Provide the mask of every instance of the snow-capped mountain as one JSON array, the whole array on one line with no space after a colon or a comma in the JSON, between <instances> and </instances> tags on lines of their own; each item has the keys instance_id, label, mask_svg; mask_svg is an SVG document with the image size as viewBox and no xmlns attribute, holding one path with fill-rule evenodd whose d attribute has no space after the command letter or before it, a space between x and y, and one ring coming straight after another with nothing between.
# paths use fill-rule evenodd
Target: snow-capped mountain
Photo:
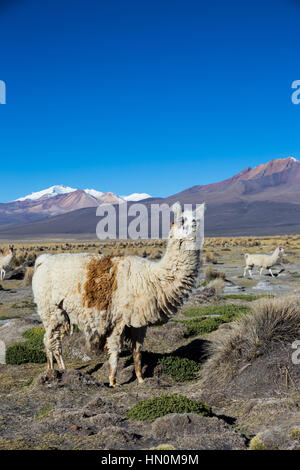
<instances>
[{"instance_id":1,"label":"snow-capped mountain","mask_svg":"<svg viewBox=\"0 0 300 470\"><path fill-rule=\"evenodd\" d=\"M85 189L84 191L85 193L90 195L98 199L99 197L100 199L102 195L103 196L104 193L100 191L98 191L94 189Z\"/></svg>"},{"instance_id":2,"label":"snow-capped mountain","mask_svg":"<svg viewBox=\"0 0 300 470\"><path fill-rule=\"evenodd\" d=\"M126 196L122 196L125 201L138 201L146 199L153 197L152 196L146 193L133 193L133 194Z\"/></svg>"},{"instance_id":3,"label":"snow-capped mountain","mask_svg":"<svg viewBox=\"0 0 300 470\"><path fill-rule=\"evenodd\" d=\"M128 201L138 201L150 196L144 193L134 193L128 196L122 197L110 192L102 192L92 188L83 190L61 185L54 185L49 188L29 194L7 203L0 203L0 225L8 224L25 223L63 214L85 208L95 208L100 205L109 204L117 205L122 204Z\"/></svg>"},{"instance_id":4,"label":"snow-capped mountain","mask_svg":"<svg viewBox=\"0 0 300 470\"><path fill-rule=\"evenodd\" d=\"M84 189L83 192L88 195L102 202L108 203L117 204L121 203L125 201L138 201L152 197L148 194L144 193L134 193L127 196L119 196L111 192L104 193L100 191L93 189ZM55 197L59 195L67 194L78 191L77 189L62 185L54 185L49 188L36 192L30 194L20 198L12 202L21 201L36 201L42 198L51 198Z\"/></svg>"},{"instance_id":5,"label":"snow-capped mountain","mask_svg":"<svg viewBox=\"0 0 300 470\"><path fill-rule=\"evenodd\" d=\"M66 194L77 191L75 190L77 189L72 188L62 185L54 185L47 189L36 192L34 192L26 196L20 198L15 201L37 200L40 199L44 197L54 197L61 194Z\"/></svg>"}]
</instances>

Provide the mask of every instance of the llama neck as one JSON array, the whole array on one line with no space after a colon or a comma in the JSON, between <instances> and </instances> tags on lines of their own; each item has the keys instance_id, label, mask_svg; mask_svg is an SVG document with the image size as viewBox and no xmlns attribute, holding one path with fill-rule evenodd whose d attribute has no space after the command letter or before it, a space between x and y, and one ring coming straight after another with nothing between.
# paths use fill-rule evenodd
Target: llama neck
<instances>
[{"instance_id":1,"label":"llama neck","mask_svg":"<svg viewBox=\"0 0 300 470\"><path fill-rule=\"evenodd\" d=\"M165 254L161 261L156 264L156 273L160 294L158 297L159 301L159 306L162 312L168 316L175 313L181 305L183 298L187 296L190 291L193 287L198 273L199 263L199 250L187 250L186 247L192 248L189 240L189 246L185 240L169 240Z\"/></svg>"},{"instance_id":2,"label":"llama neck","mask_svg":"<svg viewBox=\"0 0 300 470\"><path fill-rule=\"evenodd\" d=\"M185 272L189 272L192 267L195 263L198 264L199 256L199 250L191 249L195 245L196 248L196 243L189 240L188 241L177 239L172 239L168 241L165 253L163 257L159 263L162 268L169 270L174 270L179 272L183 274Z\"/></svg>"},{"instance_id":3,"label":"llama neck","mask_svg":"<svg viewBox=\"0 0 300 470\"><path fill-rule=\"evenodd\" d=\"M274 262L278 260L277 259L279 258L279 250L280 249L276 248L271 256L272 257L272 261Z\"/></svg>"},{"instance_id":4,"label":"llama neck","mask_svg":"<svg viewBox=\"0 0 300 470\"><path fill-rule=\"evenodd\" d=\"M10 253L4 256L3 255L0 261L0 264L3 266L7 266L11 262L13 254L10 251Z\"/></svg>"}]
</instances>

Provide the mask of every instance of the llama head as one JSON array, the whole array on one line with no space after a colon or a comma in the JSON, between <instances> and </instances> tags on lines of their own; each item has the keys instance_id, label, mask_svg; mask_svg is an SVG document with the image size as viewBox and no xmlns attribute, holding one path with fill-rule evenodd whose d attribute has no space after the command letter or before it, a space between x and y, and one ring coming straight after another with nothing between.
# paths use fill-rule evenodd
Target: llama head
<instances>
[{"instance_id":1,"label":"llama head","mask_svg":"<svg viewBox=\"0 0 300 470\"><path fill-rule=\"evenodd\" d=\"M278 252L281 254L285 253L284 252L284 248L281 246L278 247Z\"/></svg>"},{"instance_id":2,"label":"llama head","mask_svg":"<svg viewBox=\"0 0 300 470\"><path fill-rule=\"evenodd\" d=\"M9 245L9 250L12 254L14 251L14 245Z\"/></svg>"},{"instance_id":3,"label":"llama head","mask_svg":"<svg viewBox=\"0 0 300 470\"><path fill-rule=\"evenodd\" d=\"M172 207L172 211L174 212L174 223L171 228L169 238L189 241L193 243L189 249L198 249L202 247L204 239L204 216L205 204L198 205L194 211L191 204L185 205L183 211L180 203L176 202Z\"/></svg>"}]
</instances>

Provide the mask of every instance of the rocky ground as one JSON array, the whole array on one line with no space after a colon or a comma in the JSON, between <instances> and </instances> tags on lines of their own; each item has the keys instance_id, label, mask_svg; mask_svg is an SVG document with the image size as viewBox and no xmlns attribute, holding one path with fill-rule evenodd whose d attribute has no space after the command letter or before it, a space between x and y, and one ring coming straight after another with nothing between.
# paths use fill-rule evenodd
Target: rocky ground
<instances>
[{"instance_id":1,"label":"rocky ground","mask_svg":"<svg viewBox=\"0 0 300 470\"><path fill-rule=\"evenodd\" d=\"M186 325L173 321L161 327L149 328L144 347L143 361L144 385L137 385L130 350L123 350L119 361L118 378L119 386L112 390L108 385L108 365L105 353L95 358L86 350L82 334L78 332L64 340L64 348L67 370L46 373L44 364L0 365L0 449L149 449L154 448L189 449L300 449L300 379L284 370L282 385L278 388L275 383L266 390L261 384L259 373L262 369L257 362L257 376L251 371L251 381L257 385L251 388L245 380L248 392L219 395L218 390L205 390L201 381L201 370L208 358L208 346L214 342L216 331L208 334L189 336ZM280 275L273 278L266 273L261 279L256 273L253 279L243 278L241 254L224 252L213 268L224 272L226 276L224 292L219 297L203 285L205 265L199 279L198 288L187 301L185 307L209 305L245 304L251 307L252 302L226 298L228 294L254 295L267 294L278 296L294 291L300 284L300 259L273 270ZM22 335L25 331L40 325L33 301L31 287L22 287L22 281L3 281L0 291L0 340L7 345L26 341ZM193 413L172 413L152 421L133 420L126 417L126 412L138 402L166 394L179 394L194 400L206 401L213 409L209 417ZM201 366L196 378L181 382L168 375L161 364L160 359L171 354L194 361ZM286 364L287 358L282 351L268 359L273 363ZM222 324L217 333L228 334L232 324ZM178 313L177 320L184 319L184 313ZM4 362L4 358L0 350L0 362ZM250 368L246 367L242 374L247 374Z\"/></svg>"}]
</instances>

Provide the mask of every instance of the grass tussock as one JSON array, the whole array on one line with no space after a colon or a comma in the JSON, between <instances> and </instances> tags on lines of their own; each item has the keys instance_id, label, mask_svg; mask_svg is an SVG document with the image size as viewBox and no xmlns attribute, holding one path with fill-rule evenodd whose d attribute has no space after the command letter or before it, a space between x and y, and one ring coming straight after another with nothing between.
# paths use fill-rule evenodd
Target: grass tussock
<instances>
[{"instance_id":1,"label":"grass tussock","mask_svg":"<svg viewBox=\"0 0 300 470\"><path fill-rule=\"evenodd\" d=\"M225 286L225 282L223 278L219 277L209 282L206 287L209 288L213 288L215 291L216 296L220 297L222 294Z\"/></svg>"},{"instance_id":2,"label":"grass tussock","mask_svg":"<svg viewBox=\"0 0 300 470\"><path fill-rule=\"evenodd\" d=\"M34 272L34 268L30 267L27 267L26 270L25 275L23 281L23 287L27 287L31 286L32 282L32 280Z\"/></svg>"},{"instance_id":3,"label":"grass tussock","mask_svg":"<svg viewBox=\"0 0 300 470\"><path fill-rule=\"evenodd\" d=\"M215 279L225 279L225 273L221 271L218 271L214 269L210 266L208 266L205 270L205 277L206 281L211 281Z\"/></svg>"},{"instance_id":4,"label":"grass tussock","mask_svg":"<svg viewBox=\"0 0 300 470\"><path fill-rule=\"evenodd\" d=\"M243 369L243 365L251 365L257 358L269 355L276 345L286 345L290 347L293 341L300 338L300 302L296 299L283 297L279 299L261 299L252 305L253 314L239 317L238 321L234 323L232 329L227 333L221 330L212 344L210 352L210 358L202 368L201 378L203 386L216 387L223 387L230 383L233 377Z\"/></svg>"},{"instance_id":5,"label":"grass tussock","mask_svg":"<svg viewBox=\"0 0 300 470\"><path fill-rule=\"evenodd\" d=\"M207 252L205 255L206 262L208 263L217 264L218 261L217 260L215 253L211 252Z\"/></svg>"},{"instance_id":6,"label":"grass tussock","mask_svg":"<svg viewBox=\"0 0 300 470\"><path fill-rule=\"evenodd\" d=\"M266 450L265 444L263 442L261 438L262 433L259 433L259 434L252 438L249 445L250 450Z\"/></svg>"}]
</instances>

